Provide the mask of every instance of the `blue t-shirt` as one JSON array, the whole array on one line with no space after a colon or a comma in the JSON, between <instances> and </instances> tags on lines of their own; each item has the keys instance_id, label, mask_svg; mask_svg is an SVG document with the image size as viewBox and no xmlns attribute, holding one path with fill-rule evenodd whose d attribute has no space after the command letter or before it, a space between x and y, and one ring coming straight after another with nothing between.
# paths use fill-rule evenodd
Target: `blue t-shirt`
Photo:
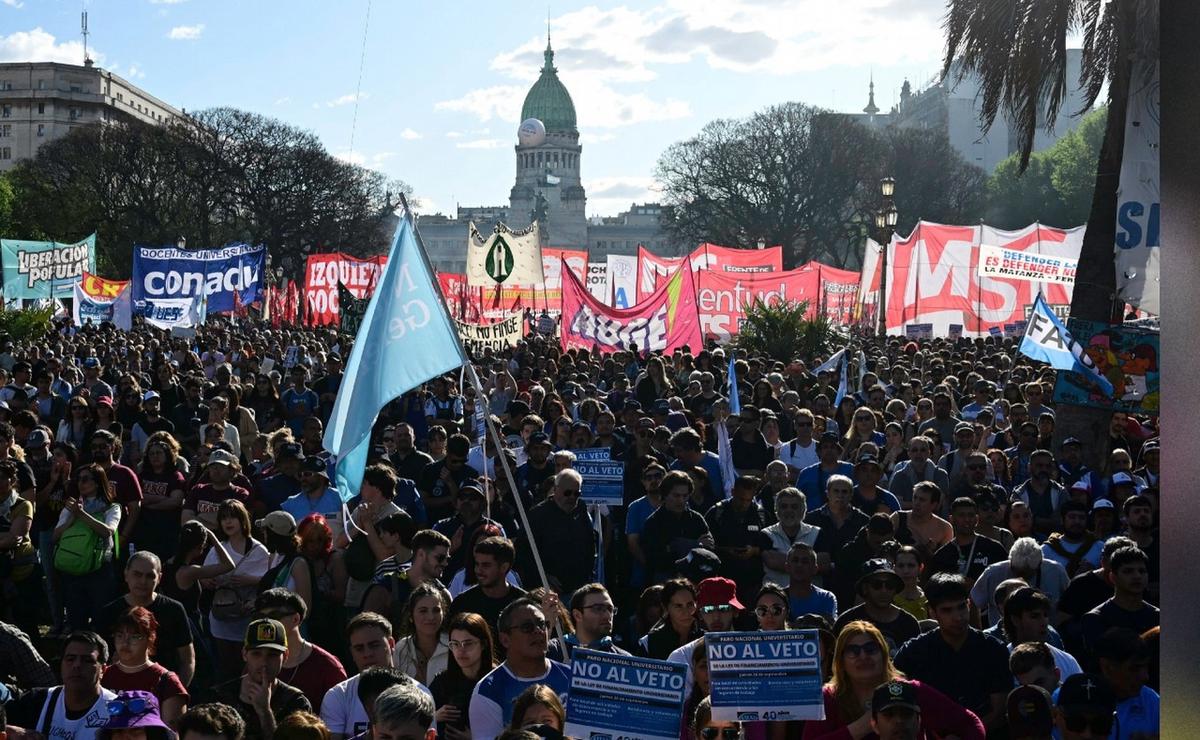
<instances>
[{"instance_id":1,"label":"blue t-shirt","mask_svg":"<svg viewBox=\"0 0 1200 740\"><path fill-rule=\"evenodd\" d=\"M630 504L626 516L626 535L635 534L640 536L649 516L657 509L647 496L643 496ZM631 585L640 587L644 585L646 576L644 566L634 559L631 571Z\"/></svg>"},{"instance_id":2,"label":"blue t-shirt","mask_svg":"<svg viewBox=\"0 0 1200 740\"><path fill-rule=\"evenodd\" d=\"M303 492L290 497L283 502L279 509L292 515L298 523L311 513L320 513L328 520L340 522L343 504L336 488L327 487L314 505L307 493Z\"/></svg>"},{"instance_id":3,"label":"blue t-shirt","mask_svg":"<svg viewBox=\"0 0 1200 740\"><path fill-rule=\"evenodd\" d=\"M304 421L306 417L317 413L319 405L319 396L309 387L300 393L293 388L288 388L281 396L281 401L285 406L288 417L288 424L294 433L299 434L303 432ZM301 413L301 406L305 408Z\"/></svg>"},{"instance_id":4,"label":"blue t-shirt","mask_svg":"<svg viewBox=\"0 0 1200 740\"><path fill-rule=\"evenodd\" d=\"M511 723L515 699L528 687L537 684L544 684L556 693L565 705L571 681L571 668L565 664L547 659L548 668L544 675L532 678L517 678L504 662L481 679L476 686L470 700L469 711L471 734L475 740L493 740Z\"/></svg>"},{"instance_id":5,"label":"blue t-shirt","mask_svg":"<svg viewBox=\"0 0 1200 740\"><path fill-rule=\"evenodd\" d=\"M869 515L875 513L876 507L881 503L887 506L891 512L895 512L901 509L900 503L896 496L889 491L877 486L876 497L873 502L868 502L859 496L859 488L856 484L854 491L852 502L852 506L861 510Z\"/></svg>"},{"instance_id":6,"label":"blue t-shirt","mask_svg":"<svg viewBox=\"0 0 1200 740\"><path fill-rule=\"evenodd\" d=\"M1160 699L1157 693L1147 686L1143 686L1138 695L1117 703L1117 719L1109 736L1109 740L1130 740L1137 733L1144 733L1148 736L1158 736L1160 725ZM1061 687L1055 689L1052 695L1054 705L1057 706ZM1055 740L1061 740L1062 736L1056 726L1051 734Z\"/></svg>"},{"instance_id":7,"label":"blue t-shirt","mask_svg":"<svg viewBox=\"0 0 1200 740\"><path fill-rule=\"evenodd\" d=\"M829 617L831 621L836 621L838 613L837 597L831 592L813 585L811 594L806 598L795 597L789 594L789 617L794 620L806 614L814 613Z\"/></svg>"},{"instance_id":8,"label":"blue t-shirt","mask_svg":"<svg viewBox=\"0 0 1200 740\"><path fill-rule=\"evenodd\" d=\"M845 475L852 480L854 479L854 467L850 462L838 461L836 470L828 472L822 470L820 462L813 464L801 470L797 477L796 486L805 494L808 512L814 511L826 504L826 484L830 476L837 474Z\"/></svg>"}]
</instances>

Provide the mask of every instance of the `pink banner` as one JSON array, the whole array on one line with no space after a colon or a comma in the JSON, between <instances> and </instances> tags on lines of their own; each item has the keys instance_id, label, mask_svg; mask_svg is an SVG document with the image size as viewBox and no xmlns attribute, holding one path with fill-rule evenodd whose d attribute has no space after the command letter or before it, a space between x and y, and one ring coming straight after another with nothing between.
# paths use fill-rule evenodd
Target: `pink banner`
<instances>
[{"instance_id":1,"label":"pink banner","mask_svg":"<svg viewBox=\"0 0 1200 740\"><path fill-rule=\"evenodd\" d=\"M571 272L563 281L561 336L563 351L573 348L611 352L627 349L636 344L640 352L648 350L671 352L686 345L696 353L703 346L693 275L691 269L679 269L644 301L628 309L615 309L603 304L588 293L583 283Z\"/></svg>"},{"instance_id":2,"label":"pink banner","mask_svg":"<svg viewBox=\"0 0 1200 740\"><path fill-rule=\"evenodd\" d=\"M308 324L318 326L338 323L339 317L337 285L340 281L358 298L366 297L374 286L387 260L386 254L364 259L360 259L341 253L310 254L307 258L305 296Z\"/></svg>"},{"instance_id":3,"label":"pink banner","mask_svg":"<svg viewBox=\"0 0 1200 740\"><path fill-rule=\"evenodd\" d=\"M814 261L810 261L800 269L817 269L820 288L815 299L816 303L815 307L831 321L841 324L848 324L854 321L861 278L861 272L837 268Z\"/></svg>"},{"instance_id":4,"label":"pink banner","mask_svg":"<svg viewBox=\"0 0 1200 740\"><path fill-rule=\"evenodd\" d=\"M887 256L886 309L888 333L902 334L908 324L932 324L933 336L945 336L950 325L961 325L966 334L985 335L994 327L1001 331L1026 320L1025 309L1033 304L1039 289L1052 306L1070 304L1072 285L979 275L978 263L981 244L1047 257L1077 259L1082 245L1083 227L1065 230L1035 224L1017 231L1004 231L986 226L951 226L920 222L908 238L892 240Z\"/></svg>"},{"instance_id":5,"label":"pink banner","mask_svg":"<svg viewBox=\"0 0 1200 740\"><path fill-rule=\"evenodd\" d=\"M698 289L697 298L701 325L705 337L726 341L738 334L745 309L757 299L769 304L786 301L809 301L809 317L816 315L819 280L819 270L807 267L791 271L762 274L742 274L702 271L697 274Z\"/></svg>"},{"instance_id":6,"label":"pink banner","mask_svg":"<svg viewBox=\"0 0 1200 740\"><path fill-rule=\"evenodd\" d=\"M702 243L686 258L694 271L713 271L740 274L782 272L782 247L774 246L760 250L740 249L706 243ZM684 257L660 257L639 246L638 299L643 300L655 290L663 276L669 275L685 261Z\"/></svg>"}]
</instances>

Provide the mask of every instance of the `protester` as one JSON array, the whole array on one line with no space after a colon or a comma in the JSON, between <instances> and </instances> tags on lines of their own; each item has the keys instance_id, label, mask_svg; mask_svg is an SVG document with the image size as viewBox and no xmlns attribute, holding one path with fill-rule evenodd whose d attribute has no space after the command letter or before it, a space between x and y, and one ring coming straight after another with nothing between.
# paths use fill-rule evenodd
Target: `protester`
<instances>
[{"instance_id":1,"label":"protester","mask_svg":"<svg viewBox=\"0 0 1200 740\"><path fill-rule=\"evenodd\" d=\"M118 616L112 625L115 661L104 670L100 684L107 689L121 693L128 691L144 692L155 700L157 712L166 723L172 724L186 711L189 695L181 678L152 660L157 648L159 622L151 611L141 606L134 606Z\"/></svg>"},{"instance_id":2,"label":"protester","mask_svg":"<svg viewBox=\"0 0 1200 740\"><path fill-rule=\"evenodd\" d=\"M492 631L485 620L478 614L460 613L448 619L448 645L452 657L444 670L434 676L430 686L437 707L436 714L438 732L451 740L467 740L470 736L469 705L476 683L496 667L496 653L493 642Z\"/></svg>"}]
</instances>

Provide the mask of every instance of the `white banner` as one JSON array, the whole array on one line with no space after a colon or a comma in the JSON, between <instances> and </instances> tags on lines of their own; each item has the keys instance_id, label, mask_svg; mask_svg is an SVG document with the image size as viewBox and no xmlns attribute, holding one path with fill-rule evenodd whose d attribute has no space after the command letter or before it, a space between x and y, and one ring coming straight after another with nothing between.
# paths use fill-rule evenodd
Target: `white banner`
<instances>
[{"instance_id":1,"label":"white banner","mask_svg":"<svg viewBox=\"0 0 1200 740\"><path fill-rule=\"evenodd\" d=\"M608 292L614 308L623 309L629 308L636 303L637 279L637 257L630 255L607 255L608 271Z\"/></svg>"},{"instance_id":2,"label":"white banner","mask_svg":"<svg viewBox=\"0 0 1200 740\"><path fill-rule=\"evenodd\" d=\"M612 306L609 291L608 268L607 262L587 262L586 286L589 293L604 304Z\"/></svg>"},{"instance_id":3,"label":"white banner","mask_svg":"<svg viewBox=\"0 0 1200 740\"><path fill-rule=\"evenodd\" d=\"M469 228L467 263L467 281L469 286L481 286L491 288L499 286L532 286L544 283L544 277L538 225L536 221L530 228L519 231L513 231L503 224L499 224L491 235L485 238L476 229L472 222Z\"/></svg>"},{"instance_id":4,"label":"white banner","mask_svg":"<svg viewBox=\"0 0 1200 740\"><path fill-rule=\"evenodd\" d=\"M177 328L193 328L203 323L200 314L200 305L202 298L193 296L186 298L166 298L146 299L141 314L146 323L161 329L171 330Z\"/></svg>"},{"instance_id":5,"label":"white banner","mask_svg":"<svg viewBox=\"0 0 1200 740\"><path fill-rule=\"evenodd\" d=\"M455 321L456 327L464 348L473 356L478 357L483 355L486 349L497 351L513 346L519 341L523 333L524 320L522 314L515 314L493 324L484 325Z\"/></svg>"},{"instance_id":6,"label":"white banner","mask_svg":"<svg viewBox=\"0 0 1200 740\"><path fill-rule=\"evenodd\" d=\"M1045 255L1002 248L1004 247L981 244L978 266L978 275L988 277L997 277L1039 282L1046 282L1073 285L1079 260L1063 256Z\"/></svg>"},{"instance_id":7,"label":"white banner","mask_svg":"<svg viewBox=\"0 0 1200 740\"><path fill-rule=\"evenodd\" d=\"M1151 71L1143 64L1135 63L1131 76L1123 155L1117 199L1118 206L1116 236L1116 278L1119 295L1128 303L1153 314L1159 314L1160 292L1160 189L1159 166L1160 113L1158 65Z\"/></svg>"}]
</instances>

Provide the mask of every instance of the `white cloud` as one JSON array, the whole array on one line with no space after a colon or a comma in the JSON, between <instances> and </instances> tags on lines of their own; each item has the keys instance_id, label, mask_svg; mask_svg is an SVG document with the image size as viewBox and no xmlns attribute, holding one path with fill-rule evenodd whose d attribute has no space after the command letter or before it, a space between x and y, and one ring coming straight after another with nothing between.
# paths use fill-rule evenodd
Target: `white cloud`
<instances>
[{"instance_id":1,"label":"white cloud","mask_svg":"<svg viewBox=\"0 0 1200 740\"><path fill-rule=\"evenodd\" d=\"M167 37L173 40L196 40L201 36L205 28L205 24L198 24L189 26L178 26L174 27L168 32Z\"/></svg>"},{"instance_id":2,"label":"white cloud","mask_svg":"<svg viewBox=\"0 0 1200 740\"><path fill-rule=\"evenodd\" d=\"M417 140L423 138L422 134L410 128L405 128L399 133L401 139L408 140Z\"/></svg>"},{"instance_id":3,"label":"white cloud","mask_svg":"<svg viewBox=\"0 0 1200 740\"><path fill-rule=\"evenodd\" d=\"M395 152L386 151L367 154L360 151L350 152L346 149L338 152L334 155L336 158L349 163L372 169L379 169L384 165L386 161L396 156Z\"/></svg>"},{"instance_id":4,"label":"white cloud","mask_svg":"<svg viewBox=\"0 0 1200 740\"><path fill-rule=\"evenodd\" d=\"M127 72L127 76L131 79L138 79L145 78L145 74L136 64L132 64L129 68Z\"/></svg>"},{"instance_id":5,"label":"white cloud","mask_svg":"<svg viewBox=\"0 0 1200 740\"><path fill-rule=\"evenodd\" d=\"M905 64L938 65L945 38L940 19L945 7L943 0L872 0L836 4L824 0L672 0L648 9L586 7L554 18L551 23L555 52L554 63L576 106L581 131L690 117L689 103L663 95L647 84L658 80L661 68L686 64L737 73L779 77L843 66L861 67L866 60L887 59L891 66ZM544 37L539 34L492 58L490 68L521 84L479 88L436 104L434 109L471 113L484 122L494 118L516 124L525 93L543 65Z\"/></svg>"},{"instance_id":6,"label":"white cloud","mask_svg":"<svg viewBox=\"0 0 1200 740\"><path fill-rule=\"evenodd\" d=\"M78 41L66 41L59 43L53 35L38 27L30 31L20 31L4 36L0 35L0 62L59 62L73 64L81 64L84 56L82 43ZM89 48L89 54L98 65L104 62L104 55Z\"/></svg>"},{"instance_id":7,"label":"white cloud","mask_svg":"<svg viewBox=\"0 0 1200 740\"><path fill-rule=\"evenodd\" d=\"M456 148L461 149L497 149L509 142L501 139L489 138L491 139L479 139L463 142L456 144Z\"/></svg>"},{"instance_id":8,"label":"white cloud","mask_svg":"<svg viewBox=\"0 0 1200 740\"><path fill-rule=\"evenodd\" d=\"M459 139L464 137L464 133L457 131L449 131L445 133L445 137L449 139Z\"/></svg>"},{"instance_id":9,"label":"white cloud","mask_svg":"<svg viewBox=\"0 0 1200 740\"><path fill-rule=\"evenodd\" d=\"M274 100L274 105L284 105L290 103L292 99L288 96L284 96Z\"/></svg>"},{"instance_id":10,"label":"white cloud","mask_svg":"<svg viewBox=\"0 0 1200 740\"><path fill-rule=\"evenodd\" d=\"M14 8L22 8L24 4L18 0L0 0L4 5Z\"/></svg>"},{"instance_id":11,"label":"white cloud","mask_svg":"<svg viewBox=\"0 0 1200 740\"><path fill-rule=\"evenodd\" d=\"M637 202L653 202L662 198L657 185L651 177L633 176L586 178L583 183L586 191L589 215L615 215L628 209L631 204Z\"/></svg>"},{"instance_id":12,"label":"white cloud","mask_svg":"<svg viewBox=\"0 0 1200 740\"><path fill-rule=\"evenodd\" d=\"M615 140L616 134L612 132L599 133L585 132L580 132L580 144L591 144Z\"/></svg>"},{"instance_id":13,"label":"white cloud","mask_svg":"<svg viewBox=\"0 0 1200 740\"><path fill-rule=\"evenodd\" d=\"M344 106L369 97L368 93L362 93L356 97L356 94L351 93L339 97L326 102L325 106L330 108ZM313 108L320 107L319 104L314 104Z\"/></svg>"}]
</instances>

